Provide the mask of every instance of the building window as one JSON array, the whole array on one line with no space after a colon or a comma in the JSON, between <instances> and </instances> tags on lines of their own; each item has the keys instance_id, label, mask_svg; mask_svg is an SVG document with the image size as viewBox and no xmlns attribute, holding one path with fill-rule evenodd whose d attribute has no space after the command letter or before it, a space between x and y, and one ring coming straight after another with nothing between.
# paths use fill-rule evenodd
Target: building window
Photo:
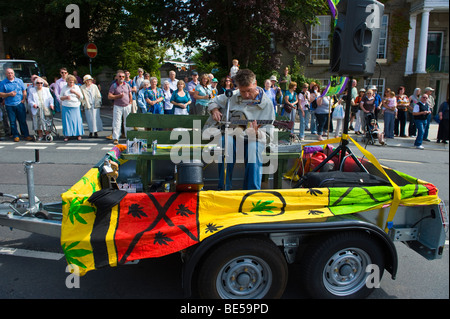
<instances>
[{"instance_id":1,"label":"building window","mask_svg":"<svg viewBox=\"0 0 450 319\"><path fill-rule=\"evenodd\" d=\"M311 42L310 59L310 63L329 63L330 55L330 36L331 16L318 16L319 24L315 25L311 27ZM383 15L380 30L380 37L378 45L377 59L387 59L387 45L388 35L389 15Z\"/></svg>"},{"instance_id":2,"label":"building window","mask_svg":"<svg viewBox=\"0 0 450 319\"><path fill-rule=\"evenodd\" d=\"M378 47L377 59L386 59L386 54L388 35L388 15L383 15L380 30L380 36L379 40Z\"/></svg>"},{"instance_id":3,"label":"building window","mask_svg":"<svg viewBox=\"0 0 450 319\"><path fill-rule=\"evenodd\" d=\"M426 68L427 72L437 72L441 71L441 61L443 44L444 32L428 32L427 50L426 63Z\"/></svg>"},{"instance_id":4,"label":"building window","mask_svg":"<svg viewBox=\"0 0 450 319\"><path fill-rule=\"evenodd\" d=\"M331 16L318 16L319 24L315 25L311 27L311 39L310 62L315 63L314 61L324 61L325 63L329 63L330 55L330 36Z\"/></svg>"},{"instance_id":5,"label":"building window","mask_svg":"<svg viewBox=\"0 0 450 319\"><path fill-rule=\"evenodd\" d=\"M385 79L383 78L373 78L369 81L365 80L364 83L364 88L366 88L366 89L373 85L375 85L377 88L377 92L383 99L385 87ZM391 89L392 91L392 88Z\"/></svg>"}]
</instances>

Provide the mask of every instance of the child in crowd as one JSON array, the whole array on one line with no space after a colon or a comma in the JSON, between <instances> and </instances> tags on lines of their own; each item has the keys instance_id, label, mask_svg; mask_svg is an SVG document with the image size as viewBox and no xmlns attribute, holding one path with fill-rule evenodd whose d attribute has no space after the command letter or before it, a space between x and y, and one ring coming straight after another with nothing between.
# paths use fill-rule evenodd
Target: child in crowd
<instances>
[{"instance_id":1,"label":"child in crowd","mask_svg":"<svg viewBox=\"0 0 450 319\"><path fill-rule=\"evenodd\" d=\"M230 70L230 77L233 79L235 75L236 75L239 70L239 61L237 59L233 59L232 62L233 65Z\"/></svg>"}]
</instances>

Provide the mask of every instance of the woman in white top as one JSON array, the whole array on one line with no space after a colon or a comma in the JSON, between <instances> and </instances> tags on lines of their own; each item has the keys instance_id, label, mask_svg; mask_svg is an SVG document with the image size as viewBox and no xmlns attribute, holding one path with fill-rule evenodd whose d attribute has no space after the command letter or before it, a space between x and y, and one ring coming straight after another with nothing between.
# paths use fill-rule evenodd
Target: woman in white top
<instances>
[{"instance_id":1,"label":"woman in white top","mask_svg":"<svg viewBox=\"0 0 450 319\"><path fill-rule=\"evenodd\" d=\"M83 95L79 86L76 84L77 82L76 78L72 75L68 75L66 79L67 83L61 90L60 97L62 109L62 113L63 135L65 136L64 141L68 141L69 137L73 136L77 136L77 140L81 140L81 137L84 133L83 125L82 120L80 109L81 102L83 99Z\"/></svg>"},{"instance_id":2,"label":"woman in white top","mask_svg":"<svg viewBox=\"0 0 450 319\"><path fill-rule=\"evenodd\" d=\"M33 129L37 132L38 136L38 141L41 141L43 138L43 131L45 131L45 134L49 134L49 125L51 125L52 116L52 112L54 109L54 100L48 87L44 87L45 82L41 77L36 77L34 81L34 89L29 91L28 102L31 108L32 119L33 125Z\"/></svg>"},{"instance_id":3,"label":"woman in white top","mask_svg":"<svg viewBox=\"0 0 450 319\"><path fill-rule=\"evenodd\" d=\"M164 114L174 114L173 106L171 102L171 99L173 91L170 87L170 85L169 81L164 81L163 85L164 101Z\"/></svg>"},{"instance_id":4,"label":"woman in white top","mask_svg":"<svg viewBox=\"0 0 450 319\"><path fill-rule=\"evenodd\" d=\"M84 108L89 131L89 137L98 137L98 132L103 130L102 121L100 115L100 110L102 101L102 97L100 92L97 86L93 82L93 78L88 74L83 77L84 85L81 86L81 90L83 94L82 104Z\"/></svg>"},{"instance_id":5,"label":"woman in white top","mask_svg":"<svg viewBox=\"0 0 450 319\"><path fill-rule=\"evenodd\" d=\"M317 107L315 111L315 115L317 120L317 133L318 139L319 141L323 140L323 134L324 136L327 130L328 132L328 126L327 126L331 100L329 96L319 96L317 99Z\"/></svg>"}]
</instances>

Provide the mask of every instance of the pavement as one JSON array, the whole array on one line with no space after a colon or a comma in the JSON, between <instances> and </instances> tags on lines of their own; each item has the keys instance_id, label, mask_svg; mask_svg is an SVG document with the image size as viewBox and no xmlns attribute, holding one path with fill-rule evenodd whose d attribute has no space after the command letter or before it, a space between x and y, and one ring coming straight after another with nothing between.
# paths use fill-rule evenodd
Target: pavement
<instances>
[{"instance_id":1,"label":"pavement","mask_svg":"<svg viewBox=\"0 0 450 319\"><path fill-rule=\"evenodd\" d=\"M449 144L439 143L435 142L437 141L438 124L433 121L430 125L428 136L431 142L425 141L423 142L424 150L449 150ZM386 139L385 147L402 148L415 148L414 143L416 137L396 137L391 139ZM349 131L349 136L359 143L363 146L365 146L363 135L358 135L353 131ZM317 141L317 136L311 134L308 130L305 134L304 144ZM298 135L299 129L299 123L296 122L294 133ZM378 121L381 128L385 126L382 119ZM329 138L334 138L334 133L329 133ZM381 146L375 138L375 146ZM337 122L333 121L334 127L336 127L336 123ZM406 124L406 131L408 128L409 123Z\"/></svg>"},{"instance_id":2,"label":"pavement","mask_svg":"<svg viewBox=\"0 0 450 319\"><path fill-rule=\"evenodd\" d=\"M449 150L449 144L437 143L436 140L438 129L438 124L432 120L429 130L429 136L430 142L424 141L423 144L425 150ZM108 105L101 108L101 116L103 123L104 131L99 132L99 138L95 140L100 142L103 138L106 141L111 142L110 140L106 140L106 136L111 135L112 123L112 107ZM415 148L414 144L415 138L409 137L396 137L392 139L386 139L385 147L394 148ZM61 113L55 113L55 124L60 135L59 139L62 141ZM317 141L317 137L309 132L311 131L305 131L305 139L301 144L305 144ZM349 131L349 136L362 145L365 146L365 142L363 139L363 135L358 135L353 132L355 131ZM89 131L88 131L84 113L83 115L83 119L85 131L85 136L83 136L83 140L87 140ZM27 121L30 132L32 134L31 116L27 113ZM296 121L294 129L294 134L298 135L299 131L299 123ZM379 124L381 128L385 127L381 118ZM334 133L329 133L329 138L334 138ZM12 141L12 138L6 137L5 141ZM125 139L121 139L119 143L125 143ZM381 146L376 140L375 142L375 146ZM20 143L24 142L21 138ZM407 123L406 130L409 124L409 123ZM334 128L336 124L334 120Z\"/></svg>"}]
</instances>

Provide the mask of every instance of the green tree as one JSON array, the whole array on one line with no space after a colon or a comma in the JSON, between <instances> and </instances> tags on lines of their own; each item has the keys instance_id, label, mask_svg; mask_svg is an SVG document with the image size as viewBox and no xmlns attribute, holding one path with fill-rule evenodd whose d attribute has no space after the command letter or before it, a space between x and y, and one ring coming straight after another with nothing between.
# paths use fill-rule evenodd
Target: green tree
<instances>
[{"instance_id":1,"label":"green tree","mask_svg":"<svg viewBox=\"0 0 450 319\"><path fill-rule=\"evenodd\" d=\"M154 22L159 34L168 39L173 38L183 38L188 46L199 47L200 43L209 43L204 57L206 61L217 61L223 68L230 68L232 58L237 58L240 62L241 67L280 68L280 54L272 44L276 42L280 42L293 53L300 54L302 47L308 46L309 40L307 36L302 30L302 24L316 23L316 15L327 11L327 1L299 0L248 0L244 1L232 0L194 0L186 1L168 0L164 10Z\"/></svg>"},{"instance_id":2,"label":"green tree","mask_svg":"<svg viewBox=\"0 0 450 319\"><path fill-rule=\"evenodd\" d=\"M86 43L93 42L98 46L98 54L94 61L94 74L101 66L108 66L114 69L125 68L132 70L142 67L155 74L159 67L160 59L164 54L166 45L159 45L159 38L152 24L153 15L145 16L142 10L143 4L150 7L161 6L164 2L159 0L142 2L126 0L53 0L49 1L39 0L32 1L17 0L13 1L1 1L0 6L0 18L4 26L8 26L8 31L6 35L7 51L12 57L35 59L44 67L48 76L57 75L60 67L65 66L70 70L77 69L88 70L89 58L83 54L83 49ZM70 13L66 13L66 7L70 4L75 4L79 6L80 20L80 28L66 28L66 19Z\"/></svg>"}]
</instances>

